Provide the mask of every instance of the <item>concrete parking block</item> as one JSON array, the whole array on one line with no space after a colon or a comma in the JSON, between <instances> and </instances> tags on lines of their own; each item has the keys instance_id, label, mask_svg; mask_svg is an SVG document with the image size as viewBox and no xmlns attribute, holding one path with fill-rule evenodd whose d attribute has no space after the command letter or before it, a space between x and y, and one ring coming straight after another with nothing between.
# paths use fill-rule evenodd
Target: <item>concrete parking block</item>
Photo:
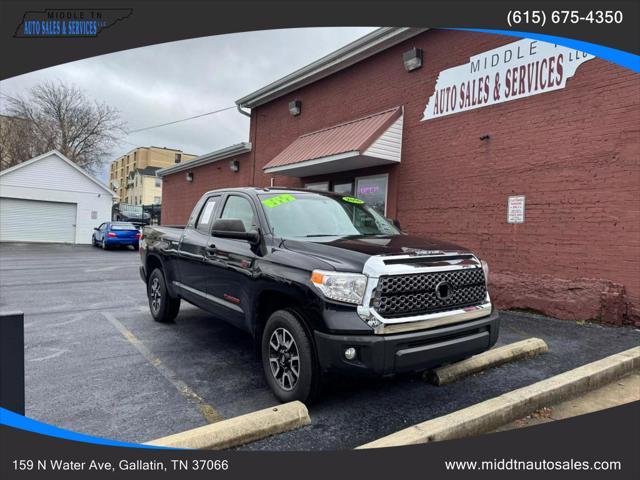
<instances>
[{"instance_id":1,"label":"concrete parking block","mask_svg":"<svg viewBox=\"0 0 640 480\"><path fill-rule=\"evenodd\" d=\"M489 368L498 366L505 363L548 352L548 347L544 340L537 338L529 338L524 340L492 349L459 362L441 367L433 370L425 372L425 379L437 385L444 385Z\"/></svg>"},{"instance_id":2,"label":"concrete parking block","mask_svg":"<svg viewBox=\"0 0 640 480\"><path fill-rule=\"evenodd\" d=\"M146 443L150 445L190 449L205 449L216 450L234 447L258 440L273 435L295 429L310 424L310 418L306 406L298 400L274 407L268 408L176 434L154 440Z\"/></svg>"},{"instance_id":3,"label":"concrete parking block","mask_svg":"<svg viewBox=\"0 0 640 480\"><path fill-rule=\"evenodd\" d=\"M466 437L494 430L502 425L523 417L541 408L604 385L640 368L640 347L636 347L544 380L443 416L418 424L356 448L377 448L417 444Z\"/></svg>"}]
</instances>

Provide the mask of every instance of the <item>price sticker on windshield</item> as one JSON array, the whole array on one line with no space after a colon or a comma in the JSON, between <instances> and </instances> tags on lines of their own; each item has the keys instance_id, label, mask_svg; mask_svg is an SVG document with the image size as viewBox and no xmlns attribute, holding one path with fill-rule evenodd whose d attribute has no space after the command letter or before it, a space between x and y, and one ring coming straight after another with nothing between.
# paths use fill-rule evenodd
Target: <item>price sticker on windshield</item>
<instances>
[{"instance_id":1,"label":"price sticker on windshield","mask_svg":"<svg viewBox=\"0 0 640 480\"><path fill-rule=\"evenodd\" d=\"M262 200L262 204L269 208L274 208L281 205L289 203L296 200L294 196L290 194L281 194L268 199Z\"/></svg>"},{"instance_id":2,"label":"price sticker on windshield","mask_svg":"<svg viewBox=\"0 0 640 480\"><path fill-rule=\"evenodd\" d=\"M346 197L342 197L342 200L349 203L356 204L360 205L366 203L362 200L354 197L344 196Z\"/></svg>"}]
</instances>

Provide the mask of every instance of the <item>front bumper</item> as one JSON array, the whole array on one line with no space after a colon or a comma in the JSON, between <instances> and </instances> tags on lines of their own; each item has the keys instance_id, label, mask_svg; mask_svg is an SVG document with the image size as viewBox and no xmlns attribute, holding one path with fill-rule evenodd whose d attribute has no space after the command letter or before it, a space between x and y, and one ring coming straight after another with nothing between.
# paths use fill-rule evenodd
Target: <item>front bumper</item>
<instances>
[{"instance_id":1,"label":"front bumper","mask_svg":"<svg viewBox=\"0 0 640 480\"><path fill-rule=\"evenodd\" d=\"M446 363L454 362L489 349L497 341L499 328L499 314L494 310L490 315L481 318L446 326L413 332L388 335L343 335L329 334L316 331L314 333L320 366L323 370L357 374L389 375L395 373L424 370ZM356 358L348 361L344 356L344 350L353 346L357 352Z\"/></svg>"}]
</instances>

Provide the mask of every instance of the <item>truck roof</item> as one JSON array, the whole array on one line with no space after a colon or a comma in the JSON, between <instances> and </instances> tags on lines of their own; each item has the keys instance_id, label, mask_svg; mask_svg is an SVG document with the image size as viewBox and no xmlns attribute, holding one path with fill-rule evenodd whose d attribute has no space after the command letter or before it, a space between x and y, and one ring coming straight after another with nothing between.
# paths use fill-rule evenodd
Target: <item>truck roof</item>
<instances>
[{"instance_id":1,"label":"truck roof","mask_svg":"<svg viewBox=\"0 0 640 480\"><path fill-rule=\"evenodd\" d=\"M296 192L309 193L315 193L330 196L343 196L345 195L329 191L317 190L313 190L304 188L286 187L274 186L272 187L236 187L222 188L209 191L205 194L218 193L241 192L255 195L269 193L292 193Z\"/></svg>"}]
</instances>

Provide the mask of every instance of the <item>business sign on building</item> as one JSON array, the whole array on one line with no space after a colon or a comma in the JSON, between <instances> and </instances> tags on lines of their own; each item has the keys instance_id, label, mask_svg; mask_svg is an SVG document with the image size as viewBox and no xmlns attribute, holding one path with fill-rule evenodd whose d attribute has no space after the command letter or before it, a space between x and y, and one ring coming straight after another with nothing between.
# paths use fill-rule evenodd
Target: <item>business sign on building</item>
<instances>
[{"instance_id":1,"label":"business sign on building","mask_svg":"<svg viewBox=\"0 0 640 480\"><path fill-rule=\"evenodd\" d=\"M524 223L525 213L525 196L508 196L508 203L507 222L513 224Z\"/></svg>"},{"instance_id":2,"label":"business sign on building","mask_svg":"<svg viewBox=\"0 0 640 480\"><path fill-rule=\"evenodd\" d=\"M523 39L471 57L468 63L444 70L439 74L434 91L427 103L422 120L427 120L556 90L565 88L567 79L573 77L579 65L595 57L582 51L531 39Z\"/></svg>"}]
</instances>

